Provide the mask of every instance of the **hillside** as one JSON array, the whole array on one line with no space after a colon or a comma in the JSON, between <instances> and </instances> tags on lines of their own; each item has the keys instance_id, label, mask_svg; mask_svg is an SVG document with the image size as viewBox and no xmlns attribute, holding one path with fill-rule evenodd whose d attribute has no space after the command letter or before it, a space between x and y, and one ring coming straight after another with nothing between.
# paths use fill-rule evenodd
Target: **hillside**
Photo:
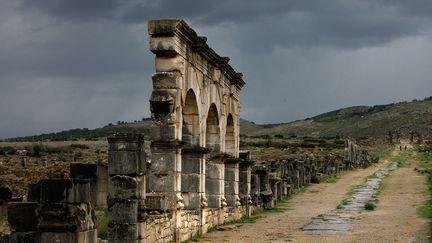
<instances>
[{"instance_id":1,"label":"hillside","mask_svg":"<svg viewBox=\"0 0 432 243\"><path fill-rule=\"evenodd\" d=\"M127 132L134 133L132 132L141 133L148 138L149 138L151 134L151 128L152 120L149 118L145 118L140 121L128 122L120 122L116 125L110 124L103 127L94 129L80 128L72 129L64 131L53 133L44 134L32 136L19 137L15 138L5 139L7 141L48 141L46 140L55 141L88 140L96 140L107 136L113 133L125 133ZM240 119L241 133L257 132L263 129L261 126L257 125L253 122L248 121L244 119Z\"/></svg>"},{"instance_id":2,"label":"hillside","mask_svg":"<svg viewBox=\"0 0 432 243\"><path fill-rule=\"evenodd\" d=\"M422 101L402 102L394 104L370 106L357 106L345 108L329 112L310 118L293 122L280 124L272 124L258 125L253 122L244 119L240 119L240 133L248 136L277 135L281 135L285 137L295 136L300 137L332 137L341 136L366 137L387 135L388 131L393 131L398 130L402 127L407 127L411 130L417 131L430 138L432 130L432 99L429 98ZM7 141L41 141L45 140L60 141L81 139L90 140L95 140L117 132L134 132L141 133L149 138L151 133L151 126L152 122L150 118L146 118L141 121L129 122L120 122L116 125L110 124L100 128L93 129L79 128L53 133L9 139Z\"/></svg>"},{"instance_id":3,"label":"hillside","mask_svg":"<svg viewBox=\"0 0 432 243\"><path fill-rule=\"evenodd\" d=\"M327 137L344 136L363 137L380 136L387 135L388 131L395 130L400 130L401 127L407 127L411 130L417 131L424 135L431 136L432 126L432 99L425 99L424 101L402 102L395 104L371 106L358 106L341 109L322 114L308 119L272 126L266 125L267 128L247 133L247 135L270 135L297 136L302 137L306 136L315 137Z\"/></svg>"}]
</instances>

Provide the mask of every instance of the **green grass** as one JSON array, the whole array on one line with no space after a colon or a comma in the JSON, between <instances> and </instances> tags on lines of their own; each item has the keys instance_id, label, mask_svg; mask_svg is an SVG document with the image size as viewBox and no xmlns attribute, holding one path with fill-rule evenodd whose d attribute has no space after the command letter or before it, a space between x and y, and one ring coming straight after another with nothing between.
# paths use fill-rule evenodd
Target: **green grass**
<instances>
[{"instance_id":1,"label":"green grass","mask_svg":"<svg viewBox=\"0 0 432 243\"><path fill-rule=\"evenodd\" d=\"M317 218L323 221L329 221L329 219L324 216L326 215L321 214L317 216Z\"/></svg>"},{"instance_id":2,"label":"green grass","mask_svg":"<svg viewBox=\"0 0 432 243\"><path fill-rule=\"evenodd\" d=\"M4 216L0 216L0 225L8 225L8 220L7 215L2 215Z\"/></svg>"},{"instance_id":3,"label":"green grass","mask_svg":"<svg viewBox=\"0 0 432 243\"><path fill-rule=\"evenodd\" d=\"M108 213L106 208L96 208L95 211L97 219L98 225L98 237L104 240L108 238Z\"/></svg>"},{"instance_id":4,"label":"green grass","mask_svg":"<svg viewBox=\"0 0 432 243\"><path fill-rule=\"evenodd\" d=\"M337 173L336 173L326 176L325 179L321 182L326 183L336 183L338 179L339 179L341 175L340 174L341 172Z\"/></svg>"},{"instance_id":5,"label":"green grass","mask_svg":"<svg viewBox=\"0 0 432 243\"><path fill-rule=\"evenodd\" d=\"M426 203L423 207L419 208L417 212L420 216L428 218L432 218L432 175L428 175L427 178L427 190L426 192L428 196L428 199Z\"/></svg>"},{"instance_id":6,"label":"green grass","mask_svg":"<svg viewBox=\"0 0 432 243\"><path fill-rule=\"evenodd\" d=\"M398 162L398 166L401 167L402 167L406 166L408 161L414 159L415 159L414 149L410 148L405 149L407 150L404 149L395 153L393 153L386 158L391 161Z\"/></svg>"},{"instance_id":7,"label":"green grass","mask_svg":"<svg viewBox=\"0 0 432 243\"><path fill-rule=\"evenodd\" d=\"M417 153L416 154L416 160L418 160L420 164L415 168L421 173L423 173L427 171L432 169L432 155L429 154L425 152L423 147L421 146L416 146L415 148ZM426 192L428 199L425 205L417 210L417 213L421 216L427 218L432 218L432 175L428 173L427 178L427 188Z\"/></svg>"}]
</instances>

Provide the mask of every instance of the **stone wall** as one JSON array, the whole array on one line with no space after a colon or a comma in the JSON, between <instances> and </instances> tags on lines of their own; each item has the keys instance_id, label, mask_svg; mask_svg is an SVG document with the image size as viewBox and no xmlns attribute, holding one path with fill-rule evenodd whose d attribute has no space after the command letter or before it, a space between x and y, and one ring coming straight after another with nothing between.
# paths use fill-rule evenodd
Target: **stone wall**
<instances>
[{"instance_id":1,"label":"stone wall","mask_svg":"<svg viewBox=\"0 0 432 243\"><path fill-rule=\"evenodd\" d=\"M378 158L374 158L367 153L354 139L348 138L345 143L344 156L330 154L326 156L318 158L312 156L308 156L284 160L255 162L252 169L251 182L251 192L252 202L254 206L261 207L265 209L272 209L276 204L277 200L287 196L311 183L317 183L324 178L339 171L357 168L364 168L374 163L378 162Z\"/></svg>"},{"instance_id":2,"label":"stone wall","mask_svg":"<svg viewBox=\"0 0 432 243\"><path fill-rule=\"evenodd\" d=\"M16 202L8 204L8 219L12 232L10 238L10 242L32 242L36 243L53 242L88 243L97 243L97 226L95 214L90 201L90 185L88 180L55 178L56 179L45 179L33 186L30 199L35 200L32 202Z\"/></svg>"}]
</instances>

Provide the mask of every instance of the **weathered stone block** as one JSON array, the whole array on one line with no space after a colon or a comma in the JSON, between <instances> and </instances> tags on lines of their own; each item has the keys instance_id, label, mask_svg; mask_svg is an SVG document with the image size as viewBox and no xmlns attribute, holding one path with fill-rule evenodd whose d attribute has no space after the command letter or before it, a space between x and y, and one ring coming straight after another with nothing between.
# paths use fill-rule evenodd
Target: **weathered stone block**
<instances>
[{"instance_id":1,"label":"weathered stone block","mask_svg":"<svg viewBox=\"0 0 432 243\"><path fill-rule=\"evenodd\" d=\"M233 181L225 181L224 184L225 190L225 194L234 194L236 190L235 186L239 185Z\"/></svg>"},{"instance_id":2,"label":"weathered stone block","mask_svg":"<svg viewBox=\"0 0 432 243\"><path fill-rule=\"evenodd\" d=\"M150 41L150 50L158 55L166 55L172 53L176 53L180 51L177 47L176 42L175 44L174 38L166 37L160 37L156 38L151 38ZM158 70L161 71L168 71L166 70Z\"/></svg>"},{"instance_id":3,"label":"weathered stone block","mask_svg":"<svg viewBox=\"0 0 432 243\"><path fill-rule=\"evenodd\" d=\"M145 153L136 151L110 151L108 159L109 163L108 171L109 175L125 175L144 174L146 170L146 166Z\"/></svg>"},{"instance_id":4,"label":"weathered stone block","mask_svg":"<svg viewBox=\"0 0 432 243\"><path fill-rule=\"evenodd\" d=\"M108 167L109 166L105 165L98 164L97 167L97 172L96 176L98 179L99 180L105 180L103 179L107 180L108 178Z\"/></svg>"},{"instance_id":5,"label":"weathered stone block","mask_svg":"<svg viewBox=\"0 0 432 243\"><path fill-rule=\"evenodd\" d=\"M108 178L99 179L98 177L98 180L96 182L95 189L92 188L91 190L94 191L108 191Z\"/></svg>"},{"instance_id":6,"label":"weathered stone block","mask_svg":"<svg viewBox=\"0 0 432 243\"><path fill-rule=\"evenodd\" d=\"M109 150L112 151L141 151L144 140L144 137L140 134L122 133L124 134L116 134L112 135L107 138L109 145Z\"/></svg>"},{"instance_id":7,"label":"weathered stone block","mask_svg":"<svg viewBox=\"0 0 432 243\"><path fill-rule=\"evenodd\" d=\"M39 202L40 200L40 194L41 196L40 187L40 182L36 183L30 183L28 186L27 201L32 202Z\"/></svg>"},{"instance_id":8,"label":"weathered stone block","mask_svg":"<svg viewBox=\"0 0 432 243\"><path fill-rule=\"evenodd\" d=\"M221 180L215 179L207 179L206 182L205 186L206 190L206 193L213 194L220 194L221 191L224 184L225 183Z\"/></svg>"},{"instance_id":9,"label":"weathered stone block","mask_svg":"<svg viewBox=\"0 0 432 243\"><path fill-rule=\"evenodd\" d=\"M220 195L211 194L207 194L209 195L206 195L207 199L207 203L209 208L220 208L221 206L221 199Z\"/></svg>"},{"instance_id":10,"label":"weathered stone block","mask_svg":"<svg viewBox=\"0 0 432 243\"><path fill-rule=\"evenodd\" d=\"M182 198L183 196L184 200L185 209L197 209L201 208L201 197L200 193L196 192L185 192L187 193L182 193Z\"/></svg>"},{"instance_id":11,"label":"weathered stone block","mask_svg":"<svg viewBox=\"0 0 432 243\"><path fill-rule=\"evenodd\" d=\"M55 203L64 202L73 203L90 202L90 185L89 180L79 179L74 180L70 179L46 179L40 181L40 201L48 203Z\"/></svg>"},{"instance_id":12,"label":"weathered stone block","mask_svg":"<svg viewBox=\"0 0 432 243\"><path fill-rule=\"evenodd\" d=\"M70 174L71 178L84 179L96 179L97 177L97 167L99 167L95 164L74 163L73 163L71 164L70 165Z\"/></svg>"},{"instance_id":13,"label":"weathered stone block","mask_svg":"<svg viewBox=\"0 0 432 243\"><path fill-rule=\"evenodd\" d=\"M144 205L140 205L140 210L149 211L155 210L160 211L166 211L172 208L172 205L170 205L169 199L166 195L156 194L147 194L146 196Z\"/></svg>"},{"instance_id":14,"label":"weathered stone block","mask_svg":"<svg viewBox=\"0 0 432 243\"><path fill-rule=\"evenodd\" d=\"M158 73L154 74L152 78L153 82L153 89L175 89L178 87L177 76L175 73L171 72L156 72Z\"/></svg>"},{"instance_id":15,"label":"weathered stone block","mask_svg":"<svg viewBox=\"0 0 432 243\"><path fill-rule=\"evenodd\" d=\"M231 169L225 168L225 181L233 181L238 180L238 171L237 171L233 169Z\"/></svg>"},{"instance_id":16,"label":"weathered stone block","mask_svg":"<svg viewBox=\"0 0 432 243\"><path fill-rule=\"evenodd\" d=\"M117 175L110 177L109 182L108 190L110 198L123 199L145 199L145 180L144 176L133 176Z\"/></svg>"},{"instance_id":17,"label":"weathered stone block","mask_svg":"<svg viewBox=\"0 0 432 243\"><path fill-rule=\"evenodd\" d=\"M144 222L140 222L138 223L133 223L115 224L111 226L110 227L108 234L108 238L110 242L114 240L134 240L145 239L146 236L145 231L146 226Z\"/></svg>"},{"instance_id":18,"label":"weathered stone block","mask_svg":"<svg viewBox=\"0 0 432 243\"><path fill-rule=\"evenodd\" d=\"M132 223L137 222L138 218L138 209L139 201L134 199L123 200L119 200L113 199L108 198L108 213L109 223L111 224Z\"/></svg>"},{"instance_id":19,"label":"weathered stone block","mask_svg":"<svg viewBox=\"0 0 432 243\"><path fill-rule=\"evenodd\" d=\"M90 231L78 232L72 232L74 233L69 232L63 233L65 232L42 232L40 235L41 241L39 242L45 242L66 243L98 243L97 234L97 230L88 230Z\"/></svg>"},{"instance_id":20,"label":"weathered stone block","mask_svg":"<svg viewBox=\"0 0 432 243\"><path fill-rule=\"evenodd\" d=\"M10 236L10 243L38 243L43 241L40 241L40 235L36 232L12 232Z\"/></svg>"},{"instance_id":21,"label":"weathered stone block","mask_svg":"<svg viewBox=\"0 0 432 243\"><path fill-rule=\"evenodd\" d=\"M189 156L182 156L182 173L188 174L191 173L195 173L199 174L201 170L201 159L199 158L192 158Z\"/></svg>"},{"instance_id":22,"label":"weathered stone block","mask_svg":"<svg viewBox=\"0 0 432 243\"><path fill-rule=\"evenodd\" d=\"M94 229L96 226L96 220L94 212L91 208L91 205L88 203L74 204L56 203L50 203L48 204L42 204L39 209L39 214L38 231L47 232L78 232L90 230Z\"/></svg>"},{"instance_id":23,"label":"weathered stone block","mask_svg":"<svg viewBox=\"0 0 432 243\"><path fill-rule=\"evenodd\" d=\"M222 165L220 164L211 163L207 163L206 166L206 177L208 178L217 179L221 178Z\"/></svg>"},{"instance_id":24,"label":"weathered stone block","mask_svg":"<svg viewBox=\"0 0 432 243\"><path fill-rule=\"evenodd\" d=\"M12 191L8 185L4 182L0 182L0 200L7 201L9 201L12 197Z\"/></svg>"},{"instance_id":25,"label":"weathered stone block","mask_svg":"<svg viewBox=\"0 0 432 243\"><path fill-rule=\"evenodd\" d=\"M171 173L163 174L151 174L151 173L148 175L149 179L149 183L148 188L149 192L169 192L174 191L176 190L175 185L176 177L174 172L169 172Z\"/></svg>"},{"instance_id":26,"label":"weathered stone block","mask_svg":"<svg viewBox=\"0 0 432 243\"><path fill-rule=\"evenodd\" d=\"M151 173L155 173L159 174L162 173L166 173L169 171L174 171L176 167L175 165L176 161L176 154L174 153L153 153L152 155L151 168Z\"/></svg>"},{"instance_id":27,"label":"weathered stone block","mask_svg":"<svg viewBox=\"0 0 432 243\"><path fill-rule=\"evenodd\" d=\"M28 232L37 230L38 218L37 212L38 204L35 202L9 202L8 205L8 221L11 227L14 231L21 232Z\"/></svg>"},{"instance_id":28,"label":"weathered stone block","mask_svg":"<svg viewBox=\"0 0 432 243\"><path fill-rule=\"evenodd\" d=\"M198 174L182 174L181 177L181 191L184 192L199 192L200 186L200 175Z\"/></svg>"}]
</instances>

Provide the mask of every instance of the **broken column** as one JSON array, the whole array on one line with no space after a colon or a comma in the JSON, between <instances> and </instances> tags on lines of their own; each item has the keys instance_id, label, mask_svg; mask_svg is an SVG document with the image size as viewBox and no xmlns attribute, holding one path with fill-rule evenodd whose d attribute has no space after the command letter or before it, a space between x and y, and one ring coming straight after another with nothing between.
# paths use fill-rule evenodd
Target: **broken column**
<instances>
[{"instance_id":1,"label":"broken column","mask_svg":"<svg viewBox=\"0 0 432 243\"><path fill-rule=\"evenodd\" d=\"M25 202L9 203L8 208L8 220L12 228L11 242L33 242L38 243L43 242L97 243L97 238L96 219L94 211L90 203L89 182L84 180L58 178L60 179L45 179L33 185L31 189L32 193L29 199L35 202Z\"/></svg>"},{"instance_id":2,"label":"broken column","mask_svg":"<svg viewBox=\"0 0 432 243\"><path fill-rule=\"evenodd\" d=\"M28 151L26 150L19 150L17 151L19 156L21 165L23 168L27 168L27 155Z\"/></svg>"},{"instance_id":3,"label":"broken column","mask_svg":"<svg viewBox=\"0 0 432 243\"><path fill-rule=\"evenodd\" d=\"M143 136L136 134L115 134L108 137L109 148L108 163L108 172L109 176L108 189L108 225L109 229L108 238L109 242L117 243L124 242L144 242L145 236L145 225L144 220L139 215L139 208L144 205L145 193L145 173L146 165L145 154L143 150Z\"/></svg>"},{"instance_id":4,"label":"broken column","mask_svg":"<svg viewBox=\"0 0 432 243\"><path fill-rule=\"evenodd\" d=\"M250 216L251 216L252 211L250 207L252 205L251 188L251 172L253 161L249 160L243 160L239 165L239 194L241 205L245 207L245 211L249 217Z\"/></svg>"},{"instance_id":5,"label":"broken column","mask_svg":"<svg viewBox=\"0 0 432 243\"><path fill-rule=\"evenodd\" d=\"M90 184L90 192L91 202L94 207L102 206L106 206L108 190L108 174L106 165L95 164L75 163L70 164L70 176L77 179L88 180Z\"/></svg>"}]
</instances>

